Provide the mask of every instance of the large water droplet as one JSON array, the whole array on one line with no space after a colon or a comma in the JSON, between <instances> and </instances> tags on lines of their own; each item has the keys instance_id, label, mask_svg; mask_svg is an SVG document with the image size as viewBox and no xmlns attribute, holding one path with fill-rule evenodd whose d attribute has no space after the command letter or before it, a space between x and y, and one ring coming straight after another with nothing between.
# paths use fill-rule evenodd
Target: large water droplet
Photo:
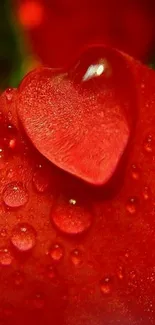
<instances>
[{"instance_id":1,"label":"large water droplet","mask_svg":"<svg viewBox=\"0 0 155 325\"><path fill-rule=\"evenodd\" d=\"M8 266L12 263L13 259L13 256L11 252L8 248L1 248L0 251L0 265L7 266Z\"/></svg>"},{"instance_id":2,"label":"large water droplet","mask_svg":"<svg viewBox=\"0 0 155 325\"><path fill-rule=\"evenodd\" d=\"M14 246L19 250L25 252L23 251L28 251L32 249L35 246L36 242L36 233L34 229L31 225L24 223L26 224L20 224L14 228L11 238L11 241Z\"/></svg>"},{"instance_id":3,"label":"large water droplet","mask_svg":"<svg viewBox=\"0 0 155 325\"><path fill-rule=\"evenodd\" d=\"M102 279L100 283L100 288L102 293L105 294L109 294L111 291L111 279L109 277L105 277L107 278Z\"/></svg>"},{"instance_id":4,"label":"large water droplet","mask_svg":"<svg viewBox=\"0 0 155 325\"><path fill-rule=\"evenodd\" d=\"M71 253L71 260L73 264L73 265L78 266L82 264L82 260L81 253L78 249L74 249Z\"/></svg>"},{"instance_id":5,"label":"large water droplet","mask_svg":"<svg viewBox=\"0 0 155 325\"><path fill-rule=\"evenodd\" d=\"M3 200L7 206L14 208L16 208L22 206L26 204L28 200L28 193L26 189L27 188L24 188L23 184L18 182L12 182L7 185L3 192Z\"/></svg>"},{"instance_id":6,"label":"large water droplet","mask_svg":"<svg viewBox=\"0 0 155 325\"><path fill-rule=\"evenodd\" d=\"M63 248L60 246L62 245L56 244L54 245L53 245L50 251L50 255L53 260L54 261L58 262L59 261L62 259L63 255Z\"/></svg>"},{"instance_id":7,"label":"large water droplet","mask_svg":"<svg viewBox=\"0 0 155 325\"><path fill-rule=\"evenodd\" d=\"M92 222L92 215L88 206L86 203L75 198L69 198L59 197L58 201L57 201L53 207L52 212L52 220L59 230L67 234L74 235L83 233L85 231L91 226Z\"/></svg>"},{"instance_id":8,"label":"large water droplet","mask_svg":"<svg viewBox=\"0 0 155 325\"><path fill-rule=\"evenodd\" d=\"M136 213L137 205L137 198L133 197L130 197L128 200L126 207L127 211L131 214L135 214Z\"/></svg>"}]
</instances>

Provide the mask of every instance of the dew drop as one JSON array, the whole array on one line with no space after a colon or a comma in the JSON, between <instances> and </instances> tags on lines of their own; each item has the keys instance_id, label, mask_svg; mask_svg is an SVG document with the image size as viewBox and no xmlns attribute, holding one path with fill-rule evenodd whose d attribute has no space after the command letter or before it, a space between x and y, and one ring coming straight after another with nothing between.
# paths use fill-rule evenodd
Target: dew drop
<instances>
[{"instance_id":1,"label":"dew drop","mask_svg":"<svg viewBox=\"0 0 155 325\"><path fill-rule=\"evenodd\" d=\"M150 153L152 153L153 150L152 145L152 136L150 135L148 136L147 136L144 142L144 148L145 152Z\"/></svg>"},{"instance_id":2,"label":"dew drop","mask_svg":"<svg viewBox=\"0 0 155 325\"><path fill-rule=\"evenodd\" d=\"M111 291L111 279L109 277L105 277L107 278L102 279L100 283L100 288L102 293L105 294L105 295L110 293Z\"/></svg>"},{"instance_id":3,"label":"dew drop","mask_svg":"<svg viewBox=\"0 0 155 325\"><path fill-rule=\"evenodd\" d=\"M131 173L131 175L134 180L138 180L139 178L139 169L138 168L134 163L131 168L132 168Z\"/></svg>"},{"instance_id":4,"label":"dew drop","mask_svg":"<svg viewBox=\"0 0 155 325\"><path fill-rule=\"evenodd\" d=\"M14 228L11 238L11 241L14 246L20 251L25 252L30 250L35 246L36 242L36 233L34 229L31 225L24 223L26 224L22 223L24 224L20 224Z\"/></svg>"},{"instance_id":5,"label":"dew drop","mask_svg":"<svg viewBox=\"0 0 155 325\"><path fill-rule=\"evenodd\" d=\"M10 140L9 143L9 148L13 150L14 149L15 149L17 144L17 140L14 138Z\"/></svg>"},{"instance_id":6,"label":"dew drop","mask_svg":"<svg viewBox=\"0 0 155 325\"><path fill-rule=\"evenodd\" d=\"M124 276L123 268L121 267L120 266L117 272L117 275L120 280L123 280Z\"/></svg>"},{"instance_id":7,"label":"dew drop","mask_svg":"<svg viewBox=\"0 0 155 325\"><path fill-rule=\"evenodd\" d=\"M148 201L147 200L149 199L150 195L150 191L148 187L146 186L144 187L143 196L144 200Z\"/></svg>"},{"instance_id":8,"label":"dew drop","mask_svg":"<svg viewBox=\"0 0 155 325\"><path fill-rule=\"evenodd\" d=\"M35 295L33 299L33 304L34 308L39 309L40 309L44 308L45 302L43 295L39 293L35 294Z\"/></svg>"},{"instance_id":9,"label":"dew drop","mask_svg":"<svg viewBox=\"0 0 155 325\"><path fill-rule=\"evenodd\" d=\"M57 228L61 231L67 234L73 235L80 234L86 231L91 226L92 222L92 215L88 206L86 203L75 198L69 198L59 197L57 201L54 205L52 209L52 219Z\"/></svg>"},{"instance_id":10,"label":"dew drop","mask_svg":"<svg viewBox=\"0 0 155 325\"><path fill-rule=\"evenodd\" d=\"M63 248L60 246L62 245L56 244L54 245L53 246L50 251L50 255L53 260L54 261L58 262L59 261L62 259L63 255Z\"/></svg>"},{"instance_id":11,"label":"dew drop","mask_svg":"<svg viewBox=\"0 0 155 325\"><path fill-rule=\"evenodd\" d=\"M4 121L3 120L3 115L1 111L0 112L0 122Z\"/></svg>"},{"instance_id":12,"label":"dew drop","mask_svg":"<svg viewBox=\"0 0 155 325\"><path fill-rule=\"evenodd\" d=\"M5 237L7 236L7 232L6 229L1 229L0 232L0 236L4 238Z\"/></svg>"},{"instance_id":13,"label":"dew drop","mask_svg":"<svg viewBox=\"0 0 155 325\"><path fill-rule=\"evenodd\" d=\"M38 192L43 193L48 189L49 185L49 176L46 172L46 171L41 168L37 168L39 169L34 173L33 178L33 183L35 187Z\"/></svg>"},{"instance_id":14,"label":"dew drop","mask_svg":"<svg viewBox=\"0 0 155 325\"><path fill-rule=\"evenodd\" d=\"M136 273L133 269L133 271L131 271L129 275L131 280L135 280L136 278Z\"/></svg>"},{"instance_id":15,"label":"dew drop","mask_svg":"<svg viewBox=\"0 0 155 325\"><path fill-rule=\"evenodd\" d=\"M13 274L13 279L15 286L19 287L20 286L22 285L24 281L24 277L22 273L18 271Z\"/></svg>"},{"instance_id":16,"label":"dew drop","mask_svg":"<svg viewBox=\"0 0 155 325\"><path fill-rule=\"evenodd\" d=\"M28 200L28 193L26 189L27 188L24 188L23 184L19 182L12 182L7 185L3 192L3 200L5 204L9 207L15 208L20 207L26 204Z\"/></svg>"},{"instance_id":17,"label":"dew drop","mask_svg":"<svg viewBox=\"0 0 155 325\"><path fill-rule=\"evenodd\" d=\"M14 89L12 88L7 88L5 91L6 98L8 102L11 102L13 97Z\"/></svg>"},{"instance_id":18,"label":"dew drop","mask_svg":"<svg viewBox=\"0 0 155 325\"><path fill-rule=\"evenodd\" d=\"M72 251L71 254L71 260L74 266L78 266L82 264L82 260L81 253L78 249L76 249Z\"/></svg>"},{"instance_id":19,"label":"dew drop","mask_svg":"<svg viewBox=\"0 0 155 325\"><path fill-rule=\"evenodd\" d=\"M131 214L135 214L136 213L137 205L137 199L135 197L131 197L130 199L129 197L126 207L127 211Z\"/></svg>"},{"instance_id":20,"label":"dew drop","mask_svg":"<svg viewBox=\"0 0 155 325\"><path fill-rule=\"evenodd\" d=\"M56 278L56 273L54 268L51 264L50 266L48 266L47 271L47 275L51 280L52 278L52 280Z\"/></svg>"},{"instance_id":21,"label":"dew drop","mask_svg":"<svg viewBox=\"0 0 155 325\"><path fill-rule=\"evenodd\" d=\"M13 261L13 257L11 251L9 249L5 248L1 248L0 251L0 265L7 266L11 265L12 261Z\"/></svg>"}]
</instances>

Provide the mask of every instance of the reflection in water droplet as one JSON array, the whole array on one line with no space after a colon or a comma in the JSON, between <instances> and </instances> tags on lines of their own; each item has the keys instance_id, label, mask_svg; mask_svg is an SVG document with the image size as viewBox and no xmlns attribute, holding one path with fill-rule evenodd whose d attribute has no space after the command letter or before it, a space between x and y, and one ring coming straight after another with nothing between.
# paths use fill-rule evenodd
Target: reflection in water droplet
<instances>
[{"instance_id":1,"label":"reflection in water droplet","mask_svg":"<svg viewBox=\"0 0 155 325\"><path fill-rule=\"evenodd\" d=\"M13 259L13 258L12 254L10 250L6 248L1 248L0 251L0 265L7 266L8 266L12 263Z\"/></svg>"},{"instance_id":2,"label":"reflection in water droplet","mask_svg":"<svg viewBox=\"0 0 155 325\"><path fill-rule=\"evenodd\" d=\"M12 182L7 185L3 192L3 200L6 205L10 207L14 208L22 206L26 204L28 200L28 194L26 189L24 188L22 183L14 182Z\"/></svg>"},{"instance_id":3,"label":"reflection in water droplet","mask_svg":"<svg viewBox=\"0 0 155 325\"><path fill-rule=\"evenodd\" d=\"M101 59L95 64L93 64L88 67L82 79L83 82L85 82L93 78L95 78L99 77L104 73L105 75L109 75L111 74L111 70L109 65L106 59Z\"/></svg>"},{"instance_id":4,"label":"reflection in water droplet","mask_svg":"<svg viewBox=\"0 0 155 325\"><path fill-rule=\"evenodd\" d=\"M68 199L63 197L59 197L57 202L55 204L52 209L52 220L59 230L67 234L74 235L83 233L85 231L91 226L92 222L92 215L88 206L85 202L78 201L78 199L72 199L74 198Z\"/></svg>"},{"instance_id":5,"label":"reflection in water droplet","mask_svg":"<svg viewBox=\"0 0 155 325\"><path fill-rule=\"evenodd\" d=\"M19 250L25 252L23 251L28 251L32 249L35 246L36 242L36 234L34 228L28 224L19 224L19 225L15 227L12 234L11 239L12 244Z\"/></svg>"},{"instance_id":6,"label":"reflection in water droplet","mask_svg":"<svg viewBox=\"0 0 155 325\"><path fill-rule=\"evenodd\" d=\"M71 259L72 263L76 266L78 266L82 264L81 252L77 249L76 249L72 251L71 254Z\"/></svg>"},{"instance_id":7,"label":"reflection in water droplet","mask_svg":"<svg viewBox=\"0 0 155 325\"><path fill-rule=\"evenodd\" d=\"M102 279L100 283L100 288L102 293L105 294L109 294L111 291L111 279L109 277L105 277L107 278Z\"/></svg>"},{"instance_id":8,"label":"reflection in water droplet","mask_svg":"<svg viewBox=\"0 0 155 325\"><path fill-rule=\"evenodd\" d=\"M138 180L139 178L139 171L138 167L134 164L133 163L131 173L132 177L134 180Z\"/></svg>"},{"instance_id":9,"label":"reflection in water droplet","mask_svg":"<svg viewBox=\"0 0 155 325\"><path fill-rule=\"evenodd\" d=\"M131 214L135 214L136 213L137 205L137 199L135 197L131 197L130 199L129 197L126 207L127 211Z\"/></svg>"},{"instance_id":10,"label":"reflection in water droplet","mask_svg":"<svg viewBox=\"0 0 155 325\"><path fill-rule=\"evenodd\" d=\"M152 136L150 135L148 136L147 137L144 142L144 150L148 153L152 153L153 150L152 145Z\"/></svg>"},{"instance_id":11,"label":"reflection in water droplet","mask_svg":"<svg viewBox=\"0 0 155 325\"><path fill-rule=\"evenodd\" d=\"M51 248L50 253L51 258L55 261L60 261L63 256L63 251L62 247L58 244L56 244Z\"/></svg>"}]
</instances>

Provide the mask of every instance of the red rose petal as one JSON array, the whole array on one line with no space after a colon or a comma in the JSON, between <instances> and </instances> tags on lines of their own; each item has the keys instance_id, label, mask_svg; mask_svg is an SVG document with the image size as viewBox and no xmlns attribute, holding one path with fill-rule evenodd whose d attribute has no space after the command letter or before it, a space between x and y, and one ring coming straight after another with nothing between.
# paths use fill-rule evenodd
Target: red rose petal
<instances>
[{"instance_id":1,"label":"red rose petal","mask_svg":"<svg viewBox=\"0 0 155 325\"><path fill-rule=\"evenodd\" d=\"M88 182L96 185L101 184L105 184L112 176L122 156L127 145L136 113L135 96L132 84L133 78L129 70L128 65L123 56L116 51L107 49L103 47L95 47L87 50L76 62L74 67L67 72L63 74L58 71L54 73L52 69L41 69L28 75L20 85L16 105L20 119L27 134L37 149L47 158L57 166L74 175ZM129 88L131 92L130 96L128 93Z\"/></svg>"},{"instance_id":2,"label":"red rose petal","mask_svg":"<svg viewBox=\"0 0 155 325\"><path fill-rule=\"evenodd\" d=\"M155 73L136 62L126 58L134 75L137 98L138 117L128 151L128 159L124 161L125 169L121 171L119 180L111 183L111 190L116 189L111 194L106 186L99 188L93 188L62 172L40 155L27 139L19 123L17 133L20 144L17 151L10 151L0 159L4 161L0 172L0 323L22 325L33 324L82 325L120 324L131 325L151 325L155 323L155 210L154 200L155 196L155 169L154 165L155 157L155 119L154 115L155 103ZM63 209L64 201L68 196L68 191L74 200L80 196L80 211L85 208L85 202L93 215L93 222L86 232L71 237L56 227L51 220L56 206ZM7 207L3 201L4 190L11 182L20 182L27 190L29 198L26 204L17 208ZM14 237L17 229L23 224L27 225L27 229L35 229L35 244L32 249L23 252L17 248L22 246L23 238L19 230L20 236ZM0 104L3 118L0 122L0 141L10 136L8 113L14 105L14 101L3 106L5 95L1 95ZM46 191L40 192L34 187L34 176L38 170L42 170L41 175L49 175L49 183ZM62 248L63 256L54 261L51 252L58 245ZM12 238L18 239L18 247L12 242ZM8 141L3 148L7 150ZM64 198L61 203L59 196Z\"/></svg>"}]
</instances>

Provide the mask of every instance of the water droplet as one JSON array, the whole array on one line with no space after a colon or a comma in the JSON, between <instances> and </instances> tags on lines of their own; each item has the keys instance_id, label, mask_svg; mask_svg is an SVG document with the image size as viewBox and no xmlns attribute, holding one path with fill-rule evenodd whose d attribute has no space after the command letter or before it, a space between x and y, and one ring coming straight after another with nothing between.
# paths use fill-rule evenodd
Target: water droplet
<instances>
[{"instance_id":1,"label":"water droplet","mask_svg":"<svg viewBox=\"0 0 155 325\"><path fill-rule=\"evenodd\" d=\"M35 295L33 299L33 304L34 308L40 309L44 308L45 302L43 295L39 293L35 294Z\"/></svg>"},{"instance_id":2,"label":"water droplet","mask_svg":"<svg viewBox=\"0 0 155 325\"><path fill-rule=\"evenodd\" d=\"M131 214L135 214L136 213L137 205L137 198L133 197L131 197L130 199L129 197L126 207L127 211Z\"/></svg>"},{"instance_id":3,"label":"water droplet","mask_svg":"<svg viewBox=\"0 0 155 325\"><path fill-rule=\"evenodd\" d=\"M62 197L59 197L58 200L53 207L52 212L52 220L59 230L67 234L74 235L83 233L85 231L91 226L92 222L92 215L88 206L85 202L79 200L74 198L70 198L70 199Z\"/></svg>"},{"instance_id":4,"label":"water droplet","mask_svg":"<svg viewBox=\"0 0 155 325\"><path fill-rule=\"evenodd\" d=\"M24 188L22 183L14 182L12 182L7 185L3 192L3 200L6 205L10 207L15 208L22 206L26 204L28 200L28 194L26 189Z\"/></svg>"},{"instance_id":5,"label":"water droplet","mask_svg":"<svg viewBox=\"0 0 155 325\"><path fill-rule=\"evenodd\" d=\"M55 279L56 277L56 273L54 268L51 264L49 267L48 265L47 272L47 276L51 279Z\"/></svg>"},{"instance_id":6,"label":"water droplet","mask_svg":"<svg viewBox=\"0 0 155 325\"><path fill-rule=\"evenodd\" d=\"M6 248L1 248L0 251L0 265L7 266L8 266L12 263L13 259L13 257L10 250Z\"/></svg>"},{"instance_id":7,"label":"water droplet","mask_svg":"<svg viewBox=\"0 0 155 325\"><path fill-rule=\"evenodd\" d=\"M7 236L7 232L6 229L1 229L0 232L0 236L4 238L5 237Z\"/></svg>"},{"instance_id":8,"label":"water droplet","mask_svg":"<svg viewBox=\"0 0 155 325\"><path fill-rule=\"evenodd\" d=\"M17 144L17 140L14 138L10 140L9 143L9 148L13 150L14 149L15 149Z\"/></svg>"},{"instance_id":9,"label":"water droplet","mask_svg":"<svg viewBox=\"0 0 155 325\"><path fill-rule=\"evenodd\" d=\"M124 276L123 268L121 267L120 266L117 272L117 275L120 280L123 280Z\"/></svg>"},{"instance_id":10,"label":"water droplet","mask_svg":"<svg viewBox=\"0 0 155 325\"><path fill-rule=\"evenodd\" d=\"M13 97L14 89L12 88L7 88L5 91L6 98L8 102L11 102Z\"/></svg>"},{"instance_id":11,"label":"water droplet","mask_svg":"<svg viewBox=\"0 0 155 325\"><path fill-rule=\"evenodd\" d=\"M33 182L35 187L38 192L43 193L48 189L49 185L49 176L46 172L46 171L41 168L40 168L34 173L33 178Z\"/></svg>"},{"instance_id":12,"label":"water droplet","mask_svg":"<svg viewBox=\"0 0 155 325\"><path fill-rule=\"evenodd\" d=\"M129 275L132 280L134 280L136 277L136 272L135 271L131 271Z\"/></svg>"},{"instance_id":13,"label":"water droplet","mask_svg":"<svg viewBox=\"0 0 155 325\"><path fill-rule=\"evenodd\" d=\"M62 259L63 255L63 251L62 247L58 244L56 244L51 248L50 253L51 258L55 261L60 261Z\"/></svg>"},{"instance_id":14,"label":"water droplet","mask_svg":"<svg viewBox=\"0 0 155 325\"><path fill-rule=\"evenodd\" d=\"M81 252L77 249L76 249L72 251L71 254L71 259L72 263L76 266L78 266L82 264Z\"/></svg>"},{"instance_id":15,"label":"water droplet","mask_svg":"<svg viewBox=\"0 0 155 325\"><path fill-rule=\"evenodd\" d=\"M105 277L107 278L102 279L100 283L100 288L102 293L105 294L109 294L111 291L111 279L109 277Z\"/></svg>"},{"instance_id":16,"label":"water droplet","mask_svg":"<svg viewBox=\"0 0 155 325\"><path fill-rule=\"evenodd\" d=\"M11 241L14 246L19 250L23 252L31 250L35 245L36 243L36 234L34 229L31 225L24 223L26 224L22 223L24 224L20 224L14 228L11 238Z\"/></svg>"},{"instance_id":17,"label":"water droplet","mask_svg":"<svg viewBox=\"0 0 155 325\"><path fill-rule=\"evenodd\" d=\"M134 163L131 168L132 168L131 173L132 177L134 180L138 180L139 178L139 169L138 168Z\"/></svg>"},{"instance_id":18,"label":"water droplet","mask_svg":"<svg viewBox=\"0 0 155 325\"><path fill-rule=\"evenodd\" d=\"M148 135L145 140L144 143L144 150L148 153L152 153L153 150L152 145L152 141L153 143L152 138L152 136L150 135Z\"/></svg>"},{"instance_id":19,"label":"water droplet","mask_svg":"<svg viewBox=\"0 0 155 325\"><path fill-rule=\"evenodd\" d=\"M13 274L13 279L15 286L19 287L20 286L22 285L24 281L24 277L22 273L18 271Z\"/></svg>"},{"instance_id":20,"label":"water droplet","mask_svg":"<svg viewBox=\"0 0 155 325\"><path fill-rule=\"evenodd\" d=\"M0 110L0 122L4 121L3 120L3 114Z\"/></svg>"},{"instance_id":21,"label":"water droplet","mask_svg":"<svg viewBox=\"0 0 155 325\"><path fill-rule=\"evenodd\" d=\"M146 186L144 187L143 196L144 200L148 200L150 196L150 191L148 187Z\"/></svg>"},{"instance_id":22,"label":"water droplet","mask_svg":"<svg viewBox=\"0 0 155 325\"><path fill-rule=\"evenodd\" d=\"M7 178L11 179L13 177L14 173L13 169L9 169L7 172Z\"/></svg>"}]
</instances>

